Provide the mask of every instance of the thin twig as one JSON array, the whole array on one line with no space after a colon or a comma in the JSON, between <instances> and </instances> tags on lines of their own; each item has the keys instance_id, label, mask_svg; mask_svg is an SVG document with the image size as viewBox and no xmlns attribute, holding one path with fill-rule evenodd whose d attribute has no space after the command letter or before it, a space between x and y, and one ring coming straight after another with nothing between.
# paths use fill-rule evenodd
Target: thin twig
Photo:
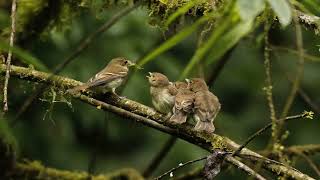
<instances>
[{"instance_id":1,"label":"thin twig","mask_svg":"<svg viewBox=\"0 0 320 180\"><path fill-rule=\"evenodd\" d=\"M137 3L132 6L124 9L110 18L108 21L101 26L95 31L93 32L87 37L82 41L80 43L74 52L73 52L61 63L56 66L50 78L54 75L58 74L69 64L77 57L79 56L81 52L85 50L97 37L110 28L120 19L139 6L142 3ZM18 120L18 119L27 109L31 104L39 95L43 93L43 92L46 88L46 86L42 86L26 99L21 107L17 113L12 124L15 125Z\"/></svg>"},{"instance_id":2,"label":"thin twig","mask_svg":"<svg viewBox=\"0 0 320 180\"><path fill-rule=\"evenodd\" d=\"M320 114L320 108L316 103L312 101L308 94L300 87L298 91L299 96L310 106L310 108L318 114Z\"/></svg>"},{"instance_id":3,"label":"thin twig","mask_svg":"<svg viewBox=\"0 0 320 180\"><path fill-rule=\"evenodd\" d=\"M137 3L132 6L127 7L122 10L118 13L113 16L105 23L87 37L82 41L81 42L74 52L73 52L61 63L55 68L54 74L58 74L59 73L69 64L77 57L78 57L80 53L86 49L92 42L94 40L100 35L104 32L106 31L114 25L117 21L123 17L124 17L133 10L138 7L141 3Z\"/></svg>"},{"instance_id":4,"label":"thin twig","mask_svg":"<svg viewBox=\"0 0 320 180\"><path fill-rule=\"evenodd\" d=\"M274 122L271 122L264 127L259 130L250 136L237 150L233 152L232 156L235 156L239 154L243 148L247 146L250 142L258 136L262 134L265 131L271 127L272 127L273 123ZM291 116L278 120L280 122L286 122L290 120L298 119L299 118L306 117L306 113L302 113L302 114Z\"/></svg>"},{"instance_id":5,"label":"thin twig","mask_svg":"<svg viewBox=\"0 0 320 180\"><path fill-rule=\"evenodd\" d=\"M279 51L284 51L295 55L299 55L299 52L296 50L285 47L280 46L270 45L270 47L272 50ZM320 62L320 57L315 56L305 53L304 52L304 56L305 60L308 60L314 62Z\"/></svg>"},{"instance_id":6,"label":"thin twig","mask_svg":"<svg viewBox=\"0 0 320 180\"><path fill-rule=\"evenodd\" d=\"M5 113L6 112L8 111L8 96L7 98L8 90L8 86L10 75L10 68L12 56L12 52L11 48L13 47L15 35L16 27L16 14L17 0L13 0L12 2L11 15L11 27L10 42L10 47L7 58L6 63L6 71L4 87L3 91L4 95L3 103L4 105L3 109Z\"/></svg>"},{"instance_id":7,"label":"thin twig","mask_svg":"<svg viewBox=\"0 0 320 180\"><path fill-rule=\"evenodd\" d=\"M236 159L231 156L226 156L225 160L245 172L249 175L255 178L256 179L261 180L265 180L265 178L261 176L261 175L257 173L252 169L243 163ZM207 156L200 158L194 160L188 161L184 163L180 163L178 166L173 168L161 175L154 179L157 180L158 180L170 174L170 176L174 174L172 173L179 169L187 165L207 159Z\"/></svg>"},{"instance_id":8,"label":"thin twig","mask_svg":"<svg viewBox=\"0 0 320 180\"><path fill-rule=\"evenodd\" d=\"M316 153L320 153L320 144L308 144L306 145L297 145L291 146L287 148L283 151L288 154L291 155L295 152L301 152L309 156L311 155L315 155Z\"/></svg>"},{"instance_id":9,"label":"thin twig","mask_svg":"<svg viewBox=\"0 0 320 180\"><path fill-rule=\"evenodd\" d=\"M226 158L226 162L227 161L240 169L248 174L249 176L255 178L253 179L262 180L267 180L264 177L259 174L254 170L245 164L235 158L234 158L231 156L227 156Z\"/></svg>"},{"instance_id":10,"label":"thin twig","mask_svg":"<svg viewBox=\"0 0 320 180\"><path fill-rule=\"evenodd\" d=\"M276 136L277 132L276 113L274 104L273 99L273 94L272 90L273 86L272 87L271 68L270 55L269 42L269 38L270 22L268 21L265 23L264 30L265 35L264 40L265 45L264 50L264 64L266 77L265 84L266 82L266 87L264 88L266 95L268 103L270 113L270 117L272 124L272 134L271 139L272 137L272 143L275 143L277 140Z\"/></svg>"},{"instance_id":11,"label":"thin twig","mask_svg":"<svg viewBox=\"0 0 320 180\"><path fill-rule=\"evenodd\" d=\"M151 162L145 170L143 174L144 177L149 177L160 164L161 162L166 156L169 152L170 150L177 140L177 138L173 136L171 136L166 142L159 152L160 153L157 153L153 160Z\"/></svg>"},{"instance_id":12,"label":"thin twig","mask_svg":"<svg viewBox=\"0 0 320 180\"><path fill-rule=\"evenodd\" d=\"M320 178L320 171L316 164L312 161L313 160L309 158L306 154L299 152L297 152L299 156L306 160L307 162L310 166L315 172Z\"/></svg>"},{"instance_id":13,"label":"thin twig","mask_svg":"<svg viewBox=\"0 0 320 180\"><path fill-rule=\"evenodd\" d=\"M190 164L194 164L193 163L201 161L206 159L207 157L206 155L205 157L199 158L194 160L188 161L184 163L180 163L178 166L173 168L159 176L153 179L158 180L159 180L168 175L181 168Z\"/></svg>"}]
</instances>

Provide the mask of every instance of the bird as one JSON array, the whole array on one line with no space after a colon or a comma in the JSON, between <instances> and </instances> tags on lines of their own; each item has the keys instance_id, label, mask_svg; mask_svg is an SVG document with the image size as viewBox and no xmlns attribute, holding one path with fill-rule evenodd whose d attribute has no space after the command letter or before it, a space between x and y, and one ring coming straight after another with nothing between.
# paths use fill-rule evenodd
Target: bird
<instances>
[{"instance_id":1,"label":"bird","mask_svg":"<svg viewBox=\"0 0 320 180\"><path fill-rule=\"evenodd\" d=\"M213 133L215 130L215 126L214 128L213 122L215 118L219 112L221 108L221 105L217 96L210 92L208 87L203 79L199 78L194 78L190 80L190 89L195 93L194 106L194 114L193 116L197 123L196 124L194 128L196 131L200 132Z\"/></svg>"},{"instance_id":2,"label":"bird","mask_svg":"<svg viewBox=\"0 0 320 180\"><path fill-rule=\"evenodd\" d=\"M187 120L188 114L192 113L193 111L193 107L195 95L195 93L190 90L187 83L178 83L177 90L178 91L176 95L175 96L175 100L173 110L173 114L169 120L169 122L173 123L174 124L182 124L186 122Z\"/></svg>"},{"instance_id":3,"label":"bird","mask_svg":"<svg viewBox=\"0 0 320 180\"><path fill-rule=\"evenodd\" d=\"M149 76L146 76L148 79L150 86L150 92L152 100L152 103L155 109L160 112L167 115L166 119L170 117L172 113L172 109L174 104L175 95L177 94L177 90L173 83L169 81L169 80L164 74L157 72L149 72Z\"/></svg>"},{"instance_id":4,"label":"bird","mask_svg":"<svg viewBox=\"0 0 320 180\"><path fill-rule=\"evenodd\" d=\"M85 83L83 85L77 86L73 88L68 90L71 93L78 92L82 92L86 90L92 90L104 93L108 92L112 92L114 94L118 96L116 93L116 88L120 86L124 81L124 80L128 74L129 70L129 67L133 66L136 64L123 57L119 57L112 59L106 66L106 67L92 77Z\"/></svg>"}]
</instances>

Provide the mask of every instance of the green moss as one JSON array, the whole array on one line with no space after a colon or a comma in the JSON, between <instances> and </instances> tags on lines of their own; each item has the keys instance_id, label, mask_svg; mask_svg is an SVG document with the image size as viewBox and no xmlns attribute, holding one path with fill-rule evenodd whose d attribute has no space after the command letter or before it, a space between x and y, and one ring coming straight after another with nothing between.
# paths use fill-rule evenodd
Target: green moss
<instances>
[{"instance_id":1,"label":"green moss","mask_svg":"<svg viewBox=\"0 0 320 180\"><path fill-rule=\"evenodd\" d=\"M89 174L85 172L82 172L78 171L79 172L72 171L60 170L43 166L40 161L30 161L32 162L18 163L16 169L6 178L21 179L25 178L30 179L48 179L71 180L84 180L89 178L93 180L114 180L118 179L137 180L142 180L144 179L139 172L134 169L130 168L126 168L114 171L114 172L99 175L95 175L89 176Z\"/></svg>"},{"instance_id":2,"label":"green moss","mask_svg":"<svg viewBox=\"0 0 320 180\"><path fill-rule=\"evenodd\" d=\"M210 141L213 149L214 148L225 149L228 147L225 145L225 139L221 136L214 135L210 137Z\"/></svg>"},{"instance_id":3,"label":"green moss","mask_svg":"<svg viewBox=\"0 0 320 180\"><path fill-rule=\"evenodd\" d=\"M150 19L149 24L160 27L160 28L164 29L166 28L164 25L169 16L175 12L189 1L189 0L162 0L158 1L155 1L149 4L149 13ZM210 1L203 0L199 0L200 2L199 4L191 8L185 15L180 18L180 20L183 20L186 16L193 17L201 16L207 14L208 12L217 10L221 5L222 4L222 0L213 0L209 2ZM177 19L176 24L180 24L179 19Z\"/></svg>"}]
</instances>

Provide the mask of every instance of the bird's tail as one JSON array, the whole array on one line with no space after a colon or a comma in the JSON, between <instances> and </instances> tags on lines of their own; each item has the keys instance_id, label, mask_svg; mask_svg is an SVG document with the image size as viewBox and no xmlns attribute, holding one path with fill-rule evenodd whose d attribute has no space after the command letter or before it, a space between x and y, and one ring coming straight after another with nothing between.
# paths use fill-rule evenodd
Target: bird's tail
<instances>
[{"instance_id":1,"label":"bird's tail","mask_svg":"<svg viewBox=\"0 0 320 180\"><path fill-rule=\"evenodd\" d=\"M174 113L169 120L169 122L170 122L174 124L182 124L186 122L187 120L187 114L181 111L175 111Z\"/></svg>"},{"instance_id":2,"label":"bird's tail","mask_svg":"<svg viewBox=\"0 0 320 180\"><path fill-rule=\"evenodd\" d=\"M194 128L196 131L209 133L213 133L215 131L215 127L212 122L208 121L198 121Z\"/></svg>"}]
</instances>

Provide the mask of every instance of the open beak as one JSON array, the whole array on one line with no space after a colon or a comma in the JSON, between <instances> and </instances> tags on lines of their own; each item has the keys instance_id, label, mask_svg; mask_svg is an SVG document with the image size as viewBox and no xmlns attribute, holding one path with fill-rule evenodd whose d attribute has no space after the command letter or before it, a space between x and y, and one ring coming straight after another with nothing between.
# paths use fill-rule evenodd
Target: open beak
<instances>
[{"instance_id":1,"label":"open beak","mask_svg":"<svg viewBox=\"0 0 320 180\"><path fill-rule=\"evenodd\" d=\"M151 72L147 72L150 74L145 77L150 78L151 78L152 74Z\"/></svg>"}]
</instances>

